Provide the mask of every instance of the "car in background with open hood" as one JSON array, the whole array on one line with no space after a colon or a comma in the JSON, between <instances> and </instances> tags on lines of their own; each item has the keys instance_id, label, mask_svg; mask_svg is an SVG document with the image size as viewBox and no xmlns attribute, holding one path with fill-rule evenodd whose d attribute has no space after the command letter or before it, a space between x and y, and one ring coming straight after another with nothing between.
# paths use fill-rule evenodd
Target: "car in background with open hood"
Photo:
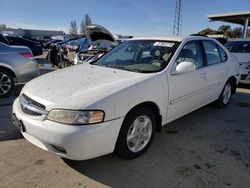
<instances>
[{"instance_id":1,"label":"car in background with open hood","mask_svg":"<svg viewBox=\"0 0 250 188\"><path fill-rule=\"evenodd\" d=\"M112 33L102 26L95 24L90 24L85 27L86 38L88 42L89 43L83 43L83 47L80 47L80 51L76 54L74 61L74 64L82 63L85 61L92 61L106 53L113 48L113 47L118 45L118 43L114 37Z\"/></svg>"}]
</instances>

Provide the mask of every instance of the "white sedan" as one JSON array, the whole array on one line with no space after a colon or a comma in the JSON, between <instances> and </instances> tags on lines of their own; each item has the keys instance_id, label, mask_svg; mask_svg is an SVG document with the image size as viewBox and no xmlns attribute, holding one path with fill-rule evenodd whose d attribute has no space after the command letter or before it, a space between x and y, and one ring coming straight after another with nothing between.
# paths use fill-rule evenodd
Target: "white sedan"
<instances>
[{"instance_id":1,"label":"white sedan","mask_svg":"<svg viewBox=\"0 0 250 188\"><path fill-rule=\"evenodd\" d=\"M162 126L213 101L220 107L224 107L229 103L231 96L235 92L239 75L239 64L226 48L214 40L204 37L190 36L188 37L146 38L130 40L116 47L95 62L90 64L80 65L56 71L40 77L26 84L13 105L13 122L19 128L26 139L37 146L61 157L76 160L84 160L115 152L125 158L130 159L140 156L150 147L156 132L161 130Z\"/></svg>"},{"instance_id":2,"label":"white sedan","mask_svg":"<svg viewBox=\"0 0 250 188\"><path fill-rule=\"evenodd\" d=\"M250 39L235 39L230 41L224 46L232 53L232 54L236 56L240 64L240 78L239 82L245 84L250 84Z\"/></svg>"}]
</instances>

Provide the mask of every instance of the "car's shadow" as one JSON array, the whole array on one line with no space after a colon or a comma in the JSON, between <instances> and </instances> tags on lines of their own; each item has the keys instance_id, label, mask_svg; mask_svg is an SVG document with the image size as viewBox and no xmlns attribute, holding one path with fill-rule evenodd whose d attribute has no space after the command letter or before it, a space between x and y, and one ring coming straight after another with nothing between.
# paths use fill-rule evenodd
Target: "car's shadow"
<instances>
[{"instance_id":1,"label":"car's shadow","mask_svg":"<svg viewBox=\"0 0 250 188\"><path fill-rule=\"evenodd\" d=\"M8 97L0 98L0 141L13 140L23 138L22 135L18 129L13 125L12 120L12 115L11 117L12 111L12 105L14 101L21 91L22 85L15 87L12 92Z\"/></svg>"}]
</instances>

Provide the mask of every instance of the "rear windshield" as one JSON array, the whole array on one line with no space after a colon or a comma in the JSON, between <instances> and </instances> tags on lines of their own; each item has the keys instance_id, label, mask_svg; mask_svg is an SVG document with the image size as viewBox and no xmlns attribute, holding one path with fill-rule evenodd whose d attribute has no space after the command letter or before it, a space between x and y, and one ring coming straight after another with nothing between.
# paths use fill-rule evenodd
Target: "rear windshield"
<instances>
[{"instance_id":1,"label":"rear windshield","mask_svg":"<svg viewBox=\"0 0 250 188\"><path fill-rule=\"evenodd\" d=\"M225 46L230 52L235 53L250 53L250 41L230 41L232 42L228 42Z\"/></svg>"}]
</instances>

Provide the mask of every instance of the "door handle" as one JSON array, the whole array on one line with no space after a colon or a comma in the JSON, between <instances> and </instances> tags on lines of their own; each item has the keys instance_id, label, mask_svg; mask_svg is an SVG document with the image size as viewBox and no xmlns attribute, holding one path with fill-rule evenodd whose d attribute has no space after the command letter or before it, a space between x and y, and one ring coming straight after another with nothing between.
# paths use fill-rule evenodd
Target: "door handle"
<instances>
[{"instance_id":1,"label":"door handle","mask_svg":"<svg viewBox=\"0 0 250 188\"><path fill-rule=\"evenodd\" d=\"M200 78L205 79L203 80L207 81L207 74L205 73L201 73L200 76Z\"/></svg>"}]
</instances>

